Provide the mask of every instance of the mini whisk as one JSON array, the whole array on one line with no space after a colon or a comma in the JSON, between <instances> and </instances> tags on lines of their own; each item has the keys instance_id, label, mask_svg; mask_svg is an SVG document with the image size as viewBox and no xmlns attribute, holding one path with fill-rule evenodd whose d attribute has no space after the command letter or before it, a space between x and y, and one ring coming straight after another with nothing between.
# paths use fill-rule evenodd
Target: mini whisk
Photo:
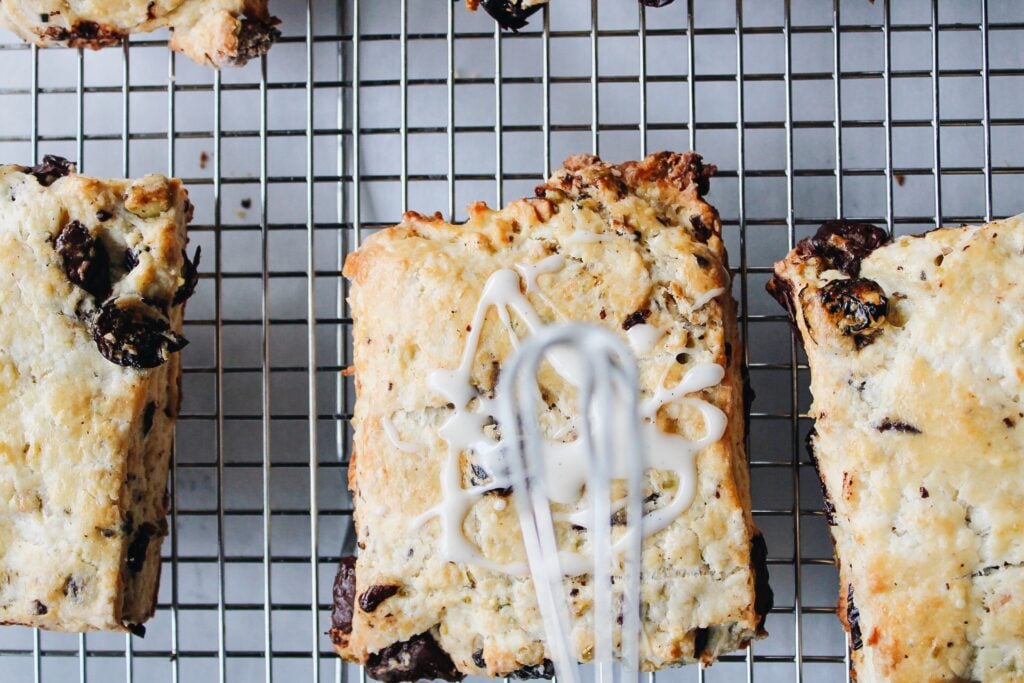
<instances>
[{"instance_id":1,"label":"mini whisk","mask_svg":"<svg viewBox=\"0 0 1024 683\"><path fill-rule=\"evenodd\" d=\"M582 678L571 636L572 628L565 578L566 556L559 551L554 517L547 489L551 470L545 471L544 439L538 421L539 394L536 376L542 362L556 356L561 364L571 363L578 378L578 439L582 439L590 470L584 495L590 506L588 537L593 595L594 660L598 682L636 680L640 663L642 512L645 453L640 422L638 370L632 354L612 332L592 325L562 324L545 327L526 340L503 372L503 389L499 394L499 416L507 451L504 455L545 633L548 651L560 683L575 683ZM625 498L612 502L613 479L621 479L625 486ZM613 534L612 515L624 510L626 525Z\"/></svg>"}]
</instances>

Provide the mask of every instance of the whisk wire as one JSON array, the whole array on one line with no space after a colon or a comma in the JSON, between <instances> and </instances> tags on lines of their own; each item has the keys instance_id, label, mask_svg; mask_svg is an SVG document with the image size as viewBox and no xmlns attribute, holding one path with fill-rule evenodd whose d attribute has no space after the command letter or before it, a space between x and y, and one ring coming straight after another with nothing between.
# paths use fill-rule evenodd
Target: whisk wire
<instances>
[{"instance_id":1,"label":"whisk wire","mask_svg":"<svg viewBox=\"0 0 1024 683\"><path fill-rule=\"evenodd\" d=\"M636 680L639 667L642 542L642 492L645 460L640 421L638 371L632 355L610 331L580 323L548 326L526 340L510 362L498 391L502 429L508 431L506 460L530 568L545 629L549 653L560 681L574 683L580 679L565 588L563 554L559 550L546 479L549 475L538 411L537 374L544 359L559 352L559 366L573 368L573 382L578 387L579 434L586 455L589 475L583 496L590 508L588 535L590 551L595 676L599 683ZM625 515L625 528L615 540L613 532L612 481L625 481L625 499L615 504L615 515ZM620 664L615 664L615 625L620 625Z\"/></svg>"}]
</instances>

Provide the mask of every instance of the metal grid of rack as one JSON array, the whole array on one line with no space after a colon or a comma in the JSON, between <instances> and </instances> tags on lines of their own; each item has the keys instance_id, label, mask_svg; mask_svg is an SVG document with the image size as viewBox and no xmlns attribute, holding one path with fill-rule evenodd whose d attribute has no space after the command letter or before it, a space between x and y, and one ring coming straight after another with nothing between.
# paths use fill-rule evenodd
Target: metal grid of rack
<instances>
[{"instance_id":1,"label":"metal grid of rack","mask_svg":"<svg viewBox=\"0 0 1024 683\"><path fill-rule=\"evenodd\" d=\"M146 636L53 634L14 627L0 629L0 678L6 681L97 680L338 680L366 676L337 662L327 640L331 578L340 552L352 543L346 478L352 386L339 374L350 356L341 261L369 232L394 222L407 207L462 218L462 205L479 198L495 204L528 192L562 157L585 150L619 161L657 149L697 149L720 168L709 198L722 212L754 390L749 441L755 515L767 538L777 605L769 619L770 637L706 670L693 667L658 674L657 680L848 681L845 638L834 616L836 579L814 471L802 449L808 403L806 366L783 317L762 291L773 261L822 220L839 215L869 220L901 233L1020 212L1024 193L1024 6L1010 1L846 0L682 1L646 10L632 0L556 0L518 34L501 33L483 12L473 15L447 0L277 0L285 36L269 56L240 70L212 72L166 52L166 35L139 36L118 51L36 50L0 33L0 159L25 164L51 152L79 160L81 171L98 175L134 175L159 170L185 178L197 208L191 242L203 246L202 282L189 308L183 407L171 483L173 506L158 608Z\"/></svg>"}]
</instances>

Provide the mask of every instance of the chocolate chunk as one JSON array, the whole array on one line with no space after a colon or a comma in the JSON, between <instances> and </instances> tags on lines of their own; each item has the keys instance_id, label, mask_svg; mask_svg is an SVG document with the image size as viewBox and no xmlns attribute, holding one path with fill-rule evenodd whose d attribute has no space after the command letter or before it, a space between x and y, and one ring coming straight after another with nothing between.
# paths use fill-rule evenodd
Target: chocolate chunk
<instances>
[{"instance_id":1,"label":"chocolate chunk","mask_svg":"<svg viewBox=\"0 0 1024 683\"><path fill-rule=\"evenodd\" d=\"M189 259L186 252L182 250L183 262L181 274L184 282L175 293L173 299L173 304L177 305L182 303L189 299L193 294L197 285L198 279L198 269L201 258L201 247L197 246L193 259Z\"/></svg>"},{"instance_id":2,"label":"chocolate chunk","mask_svg":"<svg viewBox=\"0 0 1024 683\"><path fill-rule=\"evenodd\" d=\"M44 615L48 613L48 607L39 600L33 600L33 608L36 615Z\"/></svg>"},{"instance_id":3,"label":"chocolate chunk","mask_svg":"<svg viewBox=\"0 0 1024 683\"><path fill-rule=\"evenodd\" d=\"M237 34L237 48L236 53L231 62L237 66L242 66L250 60L261 56L267 53L272 45L281 37L281 32L275 27L279 22L278 18L272 17L267 21L251 17L243 17L240 22L240 27Z\"/></svg>"},{"instance_id":4,"label":"chocolate chunk","mask_svg":"<svg viewBox=\"0 0 1024 683\"><path fill-rule=\"evenodd\" d=\"M844 335L865 336L877 330L888 314L888 301L881 288L875 281L861 278L853 278L830 281L817 292L822 305L832 322Z\"/></svg>"},{"instance_id":5,"label":"chocolate chunk","mask_svg":"<svg viewBox=\"0 0 1024 683\"><path fill-rule=\"evenodd\" d=\"M359 598L359 603L360 607L364 612L371 613L383 602L394 595L399 591L400 586L391 584L375 584L362 593Z\"/></svg>"},{"instance_id":6,"label":"chocolate chunk","mask_svg":"<svg viewBox=\"0 0 1024 683\"><path fill-rule=\"evenodd\" d=\"M55 251L60 255L65 273L71 283L85 290L99 301L104 301L111 291L109 255L101 241L91 235L86 227L78 221L71 221L61 230L55 241Z\"/></svg>"},{"instance_id":7,"label":"chocolate chunk","mask_svg":"<svg viewBox=\"0 0 1024 683\"><path fill-rule=\"evenodd\" d=\"M764 624L768 614L774 605L774 595L769 582L769 574L767 564L767 548L764 538L760 533L756 533L751 539L751 565L754 576L754 589L755 593L754 606L755 613L760 617L757 626L759 632L763 631Z\"/></svg>"},{"instance_id":8,"label":"chocolate chunk","mask_svg":"<svg viewBox=\"0 0 1024 683\"><path fill-rule=\"evenodd\" d=\"M124 299L110 299L104 303L90 323L92 335L99 351L109 361L122 366L137 368L154 368L166 362L172 353L179 351L189 343L186 339L172 330L167 320L150 306L143 302Z\"/></svg>"},{"instance_id":9,"label":"chocolate chunk","mask_svg":"<svg viewBox=\"0 0 1024 683\"><path fill-rule=\"evenodd\" d=\"M859 610L856 606L854 600L854 592L852 584L849 583L846 604L846 617L845 621L851 638L851 649L856 650L861 649L863 645L862 636L859 620Z\"/></svg>"},{"instance_id":10,"label":"chocolate chunk","mask_svg":"<svg viewBox=\"0 0 1024 683\"><path fill-rule=\"evenodd\" d=\"M639 0L641 4L650 7L663 7L670 4L675 0Z\"/></svg>"},{"instance_id":11,"label":"chocolate chunk","mask_svg":"<svg viewBox=\"0 0 1024 683\"><path fill-rule=\"evenodd\" d=\"M821 490L823 501L823 508L827 524L830 526L837 526L835 515L835 506L828 492L824 481L821 475L821 471L818 465L814 447L814 440L817 434L815 429L812 428L807 436L805 444L809 457L819 474L819 483Z\"/></svg>"},{"instance_id":12,"label":"chocolate chunk","mask_svg":"<svg viewBox=\"0 0 1024 683\"><path fill-rule=\"evenodd\" d=\"M650 309L641 309L629 314L622 323L622 328L627 331L633 327L640 324L644 324L646 320L650 317L651 313Z\"/></svg>"},{"instance_id":13,"label":"chocolate chunk","mask_svg":"<svg viewBox=\"0 0 1024 683\"><path fill-rule=\"evenodd\" d=\"M96 219L100 222L104 222L110 219L112 215L109 211L101 209L101 210L97 211L96 215Z\"/></svg>"},{"instance_id":14,"label":"chocolate chunk","mask_svg":"<svg viewBox=\"0 0 1024 683\"><path fill-rule=\"evenodd\" d=\"M541 663L537 664L524 666L508 674L507 678L518 680L549 679L553 678L555 674L553 663L548 659L544 659Z\"/></svg>"},{"instance_id":15,"label":"chocolate chunk","mask_svg":"<svg viewBox=\"0 0 1024 683\"><path fill-rule=\"evenodd\" d=\"M920 494L922 498L928 498L930 495L928 491L925 487L921 486L919 490Z\"/></svg>"},{"instance_id":16,"label":"chocolate chunk","mask_svg":"<svg viewBox=\"0 0 1024 683\"><path fill-rule=\"evenodd\" d=\"M423 679L438 679L450 681L459 681L464 677L457 669L447 652L443 650L429 632L424 632L405 641L393 644L369 656L366 663L366 671L373 678L384 683L398 683Z\"/></svg>"},{"instance_id":17,"label":"chocolate chunk","mask_svg":"<svg viewBox=\"0 0 1024 683\"><path fill-rule=\"evenodd\" d=\"M882 229L870 224L842 220L830 220L822 224L814 236L806 238L797 245L797 253L806 258L816 257L825 261L826 267L822 270L835 268L855 278L859 273L861 261L876 249L890 241L889 235Z\"/></svg>"},{"instance_id":18,"label":"chocolate chunk","mask_svg":"<svg viewBox=\"0 0 1024 683\"><path fill-rule=\"evenodd\" d=\"M126 624L127 629L128 628L129 632L138 637L145 637L146 633L146 629L145 625L141 624Z\"/></svg>"},{"instance_id":19,"label":"chocolate chunk","mask_svg":"<svg viewBox=\"0 0 1024 683\"><path fill-rule=\"evenodd\" d=\"M1008 428L1012 428L1015 427L1015 421L1010 417L1004 417L1002 421L1004 425Z\"/></svg>"},{"instance_id":20,"label":"chocolate chunk","mask_svg":"<svg viewBox=\"0 0 1024 683\"><path fill-rule=\"evenodd\" d=\"M75 164L62 157L54 155L45 155L42 162L26 170L26 172L34 176L42 186L47 187L58 179L75 172Z\"/></svg>"},{"instance_id":21,"label":"chocolate chunk","mask_svg":"<svg viewBox=\"0 0 1024 683\"><path fill-rule=\"evenodd\" d=\"M152 427L154 415L155 415L156 405L154 402L149 402L146 406L143 415L142 425L143 435L148 435Z\"/></svg>"},{"instance_id":22,"label":"chocolate chunk","mask_svg":"<svg viewBox=\"0 0 1024 683\"><path fill-rule=\"evenodd\" d=\"M500 27L514 32L528 25L527 19L541 8L540 4L524 8L521 0L481 0L480 4L489 15L496 20Z\"/></svg>"},{"instance_id":23,"label":"chocolate chunk","mask_svg":"<svg viewBox=\"0 0 1024 683\"><path fill-rule=\"evenodd\" d=\"M693 656L695 659L699 659L707 647L710 635L710 629L708 628L700 627L694 630L694 651Z\"/></svg>"},{"instance_id":24,"label":"chocolate chunk","mask_svg":"<svg viewBox=\"0 0 1024 683\"><path fill-rule=\"evenodd\" d=\"M891 419L887 417L882 420L876 427L877 431L882 432L893 431L911 434L921 434L921 430L910 424L900 421Z\"/></svg>"},{"instance_id":25,"label":"chocolate chunk","mask_svg":"<svg viewBox=\"0 0 1024 683\"><path fill-rule=\"evenodd\" d=\"M346 634L351 633L354 609L356 585L356 557L352 556L341 557L338 570L333 583L333 605L331 617L332 629Z\"/></svg>"},{"instance_id":26,"label":"chocolate chunk","mask_svg":"<svg viewBox=\"0 0 1024 683\"><path fill-rule=\"evenodd\" d=\"M128 569L132 574L138 574L143 568L145 561L147 551L152 537L157 531L157 527L148 522L142 524L138 529L128 548L125 561Z\"/></svg>"},{"instance_id":27,"label":"chocolate chunk","mask_svg":"<svg viewBox=\"0 0 1024 683\"><path fill-rule=\"evenodd\" d=\"M480 668L485 669L487 665L483 655L483 650L481 649L473 652L472 655L472 660L475 665Z\"/></svg>"}]
</instances>

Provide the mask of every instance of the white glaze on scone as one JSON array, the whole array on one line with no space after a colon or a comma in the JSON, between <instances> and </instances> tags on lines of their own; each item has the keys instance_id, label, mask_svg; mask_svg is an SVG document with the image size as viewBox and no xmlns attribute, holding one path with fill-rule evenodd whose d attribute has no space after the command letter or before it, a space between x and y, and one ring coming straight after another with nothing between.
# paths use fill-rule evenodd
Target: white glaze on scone
<instances>
[{"instance_id":1,"label":"white glaze on scone","mask_svg":"<svg viewBox=\"0 0 1024 683\"><path fill-rule=\"evenodd\" d=\"M1024 478L1024 227L1020 216L980 226L936 230L921 236L902 237L872 251L859 262L859 274L842 271L816 248L798 248L776 266L775 294L790 304L810 362L817 435L812 437L818 468L834 511L833 533L841 578L839 614L863 645L853 653L858 681L1020 681L1024 675L1024 515L1021 511L1020 483ZM887 299L887 310L860 344L838 329L822 305L821 288L854 275L877 284Z\"/></svg>"},{"instance_id":2,"label":"white glaze on scone","mask_svg":"<svg viewBox=\"0 0 1024 683\"><path fill-rule=\"evenodd\" d=\"M198 63L217 67L244 64L247 60L265 53L277 36L276 19L270 16L265 0L83 0L3 0L0 4L0 26L15 32L24 40L42 47L62 45L95 49L119 43L130 34L151 32L163 28L171 28L170 48L185 54Z\"/></svg>"},{"instance_id":3,"label":"white glaze on scone","mask_svg":"<svg viewBox=\"0 0 1024 683\"><path fill-rule=\"evenodd\" d=\"M184 253L190 204L179 181L151 175L139 180L99 180L70 173L45 186L22 166L0 166L0 621L66 631L137 629L154 612L160 572L160 549L165 527L167 470L179 400L179 353L149 370L117 365L101 355L88 321L100 302L71 282L54 244L71 221L80 222L111 256L113 281L111 298L171 302L189 278ZM180 332L184 303L170 304L167 319L172 330ZM137 256L129 273L123 263L128 248Z\"/></svg>"},{"instance_id":4,"label":"white glaze on scone","mask_svg":"<svg viewBox=\"0 0 1024 683\"><path fill-rule=\"evenodd\" d=\"M544 324L568 319L602 325L627 338L627 329L644 323L664 331L639 357L642 400L661 400L691 369L704 365L725 368L721 381L696 394L726 416L725 436L698 453L693 504L645 543L643 666L651 670L700 658L707 662L755 637L762 619L754 610L755 573L751 567L752 525L743 442L743 400L734 303L726 293L728 273L717 213L700 196L707 182L697 156L662 154L618 167L589 156L573 157L530 199L517 201L500 211L474 204L467 224L455 226L410 212L400 225L371 237L346 263L354 325L356 403L354 456L350 471L360 548L355 587L346 588L356 603L351 628L337 620L332 635L343 657L375 666L376 653L425 633L441 646L461 673L499 675L544 662L543 629L529 577L447 560L441 552L443 529L436 518L414 525L415 520L442 501L441 473L450 455L440 429L453 415L458 402L440 392L430 373L457 369L470 337L480 336L464 397L471 411L492 398L504 362L514 349L509 329L519 338L527 333L527 318L515 306L504 322L496 305L488 309L481 328L473 323L487 281L505 268L534 314ZM494 494L473 501L460 534L489 561L501 566L525 562L514 508ZM538 376L548 405L540 420L550 439L575 417L575 389L555 368L545 365ZM706 432L705 417L685 401L667 401L656 417L659 430L697 440ZM580 658L589 659L593 635L589 627L591 592L585 576L566 581L573 590L574 638ZM652 510L666 506L679 479L668 472L655 472L648 476ZM376 586L397 586L396 592L367 612L358 601ZM465 452L458 463L462 488L473 486L474 471ZM585 535L567 528L562 546L585 551ZM694 653L695 638L707 639L701 652Z\"/></svg>"}]
</instances>

